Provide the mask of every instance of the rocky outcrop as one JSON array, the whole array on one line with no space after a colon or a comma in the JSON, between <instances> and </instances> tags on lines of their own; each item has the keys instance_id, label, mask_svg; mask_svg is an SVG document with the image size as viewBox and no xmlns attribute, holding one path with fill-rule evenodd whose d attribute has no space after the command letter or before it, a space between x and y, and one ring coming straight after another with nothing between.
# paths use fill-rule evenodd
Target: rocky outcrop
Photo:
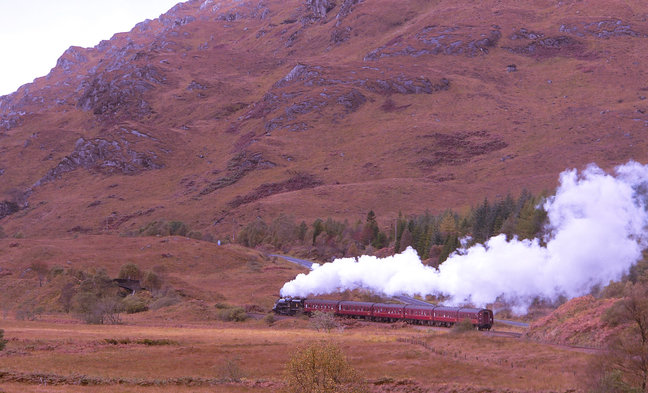
<instances>
[{"instance_id":1,"label":"rocky outcrop","mask_svg":"<svg viewBox=\"0 0 648 393\"><path fill-rule=\"evenodd\" d=\"M231 185L235 183L252 171L259 169L267 169L277 166L273 162L266 160L261 153L253 153L245 151L240 153L239 153L229 160L226 170L227 174L211 182L204 188L200 191L199 195L207 195L217 190Z\"/></svg>"},{"instance_id":2,"label":"rocky outcrop","mask_svg":"<svg viewBox=\"0 0 648 393\"><path fill-rule=\"evenodd\" d=\"M77 68L83 64L88 62L88 58L84 53L85 49L78 47L72 46L66 50L63 54L57 61L56 68L57 68L67 73Z\"/></svg>"},{"instance_id":3,"label":"rocky outcrop","mask_svg":"<svg viewBox=\"0 0 648 393\"><path fill-rule=\"evenodd\" d=\"M575 35L580 37L591 36L602 39L607 39L615 37L627 36L634 37L648 37L647 33L638 31L630 24L617 19L607 19L603 20L590 22L582 22L566 23L560 26L560 32L566 33L571 35Z\"/></svg>"},{"instance_id":4,"label":"rocky outcrop","mask_svg":"<svg viewBox=\"0 0 648 393\"><path fill-rule=\"evenodd\" d=\"M296 174L286 181L274 183L267 183L263 184L250 193L243 196L239 196L237 197L229 203L230 207L235 208L276 194L304 189L313 188L325 184L312 174L302 173Z\"/></svg>"},{"instance_id":5,"label":"rocky outcrop","mask_svg":"<svg viewBox=\"0 0 648 393\"><path fill-rule=\"evenodd\" d=\"M376 69L370 68L340 70L326 67L297 64L282 78L273 85L271 89L242 116L235 122L230 125L230 131L237 132L241 129L244 123L256 119L266 119L264 126L266 134L275 130L304 131L310 128L307 121L300 119L303 115L313 114L318 117L327 116L338 120L349 114L357 111L368 101L371 93L387 96L395 94L429 94L450 89L450 81L444 77L435 82L421 76L414 77L403 74L387 77Z\"/></svg>"},{"instance_id":6,"label":"rocky outcrop","mask_svg":"<svg viewBox=\"0 0 648 393\"><path fill-rule=\"evenodd\" d=\"M540 39L544 37L544 33L530 31L525 28L520 28L520 29L513 32L509 37L512 40L522 40L520 39L529 40L535 40Z\"/></svg>"},{"instance_id":7,"label":"rocky outcrop","mask_svg":"<svg viewBox=\"0 0 648 393\"><path fill-rule=\"evenodd\" d=\"M563 35L559 36L545 37L544 33L533 33L529 32L525 29L521 29L512 36L516 40L525 41L524 44L513 47L505 47L503 48L512 53L538 57L538 58L560 56L579 56L583 54L586 46L581 42L571 37Z\"/></svg>"},{"instance_id":8,"label":"rocky outcrop","mask_svg":"<svg viewBox=\"0 0 648 393\"><path fill-rule=\"evenodd\" d=\"M9 201L0 201L0 219L15 213L19 211L20 207L17 203Z\"/></svg>"},{"instance_id":9,"label":"rocky outcrop","mask_svg":"<svg viewBox=\"0 0 648 393\"><path fill-rule=\"evenodd\" d=\"M217 15L216 20L220 21L231 22L238 21L244 19L252 19L265 20L270 16L271 12L264 0L254 2L246 2L238 4L235 6L230 8L226 11L222 12ZM222 7L222 3L211 6L211 12L215 12L220 11ZM201 10L207 9L212 4L206 2L201 5Z\"/></svg>"},{"instance_id":10,"label":"rocky outcrop","mask_svg":"<svg viewBox=\"0 0 648 393\"><path fill-rule=\"evenodd\" d=\"M435 92L448 90L450 87L450 81L444 77L435 83L424 77L408 77L403 75L399 75L394 78L388 79L379 79L372 81L364 81L358 85L364 87L370 91L385 95L398 94L431 94Z\"/></svg>"},{"instance_id":11,"label":"rocky outcrop","mask_svg":"<svg viewBox=\"0 0 648 393\"><path fill-rule=\"evenodd\" d=\"M490 49L496 46L501 37L500 27L494 26L490 30L467 26L457 26L453 27L441 26L428 26L413 36L407 37L401 36L382 46L370 52L364 57L364 61L373 61L388 57L408 56L415 57L426 55L464 55L470 57L488 54Z\"/></svg>"},{"instance_id":12,"label":"rocky outcrop","mask_svg":"<svg viewBox=\"0 0 648 393\"><path fill-rule=\"evenodd\" d=\"M137 152L130 147L130 143L123 139L111 141L99 138L88 140L79 137L72 153L61 160L58 165L48 171L46 175L33 186L38 186L56 180L65 174L81 168L95 172L106 174L116 174L133 175L143 171L162 168L163 166L158 160L157 155L151 152Z\"/></svg>"},{"instance_id":13,"label":"rocky outcrop","mask_svg":"<svg viewBox=\"0 0 648 393\"><path fill-rule=\"evenodd\" d=\"M309 17L314 20L318 20L326 17L329 11L331 11L337 5L335 0L306 0L306 6L310 13Z\"/></svg>"},{"instance_id":14,"label":"rocky outcrop","mask_svg":"<svg viewBox=\"0 0 648 393\"><path fill-rule=\"evenodd\" d=\"M339 10L336 16L336 26L339 26L343 19L350 15L356 5L362 2L364 0L344 0L340 6Z\"/></svg>"},{"instance_id":15,"label":"rocky outcrop","mask_svg":"<svg viewBox=\"0 0 648 393\"><path fill-rule=\"evenodd\" d=\"M83 110L92 112L96 115L104 115L112 117L118 116L137 119L141 119L151 114L153 110L149 103L144 99L144 94L153 89L157 85L165 82L165 76L156 66L133 66L128 70L123 70L117 73L102 73L91 78L82 84L82 96L78 99L77 106Z\"/></svg>"},{"instance_id":16,"label":"rocky outcrop","mask_svg":"<svg viewBox=\"0 0 648 393\"><path fill-rule=\"evenodd\" d=\"M24 112L16 112L12 111L0 117L0 131L4 130L8 131L16 127L20 124L21 117L26 113Z\"/></svg>"},{"instance_id":17,"label":"rocky outcrop","mask_svg":"<svg viewBox=\"0 0 648 393\"><path fill-rule=\"evenodd\" d=\"M366 96L356 89L352 89L351 91L338 97L337 103L343 106L348 114L357 111L367 100Z\"/></svg>"},{"instance_id":18,"label":"rocky outcrop","mask_svg":"<svg viewBox=\"0 0 648 393\"><path fill-rule=\"evenodd\" d=\"M320 76L321 67L313 66L309 66L305 64L297 63L288 73L285 77L276 82L273 86L275 88L281 87L293 82L300 81L306 82L311 81Z\"/></svg>"}]
</instances>

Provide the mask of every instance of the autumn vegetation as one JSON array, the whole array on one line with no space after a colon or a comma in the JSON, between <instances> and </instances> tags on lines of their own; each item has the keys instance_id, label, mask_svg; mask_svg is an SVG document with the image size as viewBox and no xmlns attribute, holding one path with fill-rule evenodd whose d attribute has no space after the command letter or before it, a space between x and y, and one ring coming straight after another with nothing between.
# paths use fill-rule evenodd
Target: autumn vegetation
<instances>
[{"instance_id":1,"label":"autumn vegetation","mask_svg":"<svg viewBox=\"0 0 648 393\"><path fill-rule=\"evenodd\" d=\"M298 348L288 363L285 373L286 393L324 393L328 392L351 393L359 393L368 391L354 368L350 366L345 356L339 347L332 343L315 343L303 348Z\"/></svg>"},{"instance_id":2,"label":"autumn vegetation","mask_svg":"<svg viewBox=\"0 0 648 393\"><path fill-rule=\"evenodd\" d=\"M409 247L413 247L422 259L436 266L446 260L449 255L462 245L460 239L467 246L484 242L493 236L502 233L511 238L529 239L540 236L546 217L546 213L541 206L545 196L535 196L525 190L516 198L509 196L492 202L485 198L480 204L460 213L451 209L435 214L429 212L407 216L401 213L396 220L386 225L380 225L377 213L372 210L368 212L364 221L357 221L352 223L348 220L341 221L331 218L323 219L319 218L308 224L302 220L299 224L292 216L282 214L269 223L260 218L245 225L237 237L237 242L248 247L266 247L279 251L301 254L319 260L328 260L333 257L354 257L363 254L371 254L381 249L389 247L391 252L399 252Z\"/></svg>"}]
</instances>

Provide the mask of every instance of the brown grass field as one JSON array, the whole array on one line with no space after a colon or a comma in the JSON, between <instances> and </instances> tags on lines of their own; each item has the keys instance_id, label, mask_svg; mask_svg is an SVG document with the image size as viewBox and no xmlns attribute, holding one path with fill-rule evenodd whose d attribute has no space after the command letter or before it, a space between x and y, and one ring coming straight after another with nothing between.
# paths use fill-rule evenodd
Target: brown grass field
<instances>
[{"instance_id":1,"label":"brown grass field","mask_svg":"<svg viewBox=\"0 0 648 393\"><path fill-rule=\"evenodd\" d=\"M567 391L578 388L589 355L577 349L544 345L515 338L493 336L479 332L459 334L447 330L385 324L358 323L327 333L310 330L308 321L302 318L282 319L269 328L263 321L253 320L243 323L214 323L179 327L123 325L111 326L90 326L67 320L44 320L36 322L25 322L8 319L0 320L0 325L9 341L7 348L0 356L0 389L9 392L236 392L280 391L285 365L296 348L314 342L331 341L338 344L354 367L374 391ZM229 361L245 376L238 382L224 382L229 374L223 369ZM148 346L134 342L145 339L171 341L170 345ZM130 340L129 344L108 344L105 339ZM84 378L87 386L76 386ZM51 384L58 378L61 385Z\"/></svg>"},{"instance_id":2,"label":"brown grass field","mask_svg":"<svg viewBox=\"0 0 648 393\"><path fill-rule=\"evenodd\" d=\"M331 341L336 342L373 392L567 391L579 388L591 351L564 346L548 345L513 337L478 332L457 334L448 329L339 320L340 328L329 333L317 332L306 318L279 318L271 327L261 318L271 307L282 285L304 269L279 259L266 257L263 253L233 245L223 246L181 237L144 237L81 236L67 239L0 239L0 257L4 261L3 268L12 273L0 278L1 293L0 326L9 342L0 355L0 392L270 392L281 391L285 366L295 350L312 342ZM103 268L114 277L123 263L134 262L143 270L162 267L165 282L181 294L182 303L152 311L122 315L122 325L87 325L75 318L73 314L47 313L34 322L14 319L15 309L32 298L52 312L58 308L56 280L45 282L41 289L37 277L26 269L33 260L45 260L50 266L81 269ZM252 305L259 311L248 321L239 323L218 321L216 305L220 303L243 307ZM521 329L495 325L494 330L520 333ZM168 345L146 345L143 340L169 340ZM233 367L233 373L245 376L238 382L227 382ZM114 345L105 340L117 340Z\"/></svg>"}]
</instances>

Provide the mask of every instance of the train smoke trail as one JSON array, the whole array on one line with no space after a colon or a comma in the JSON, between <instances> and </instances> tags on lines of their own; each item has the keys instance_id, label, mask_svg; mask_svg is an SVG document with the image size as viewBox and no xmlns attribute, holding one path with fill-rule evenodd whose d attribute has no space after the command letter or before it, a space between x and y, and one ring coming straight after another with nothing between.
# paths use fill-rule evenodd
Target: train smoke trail
<instances>
[{"instance_id":1,"label":"train smoke trail","mask_svg":"<svg viewBox=\"0 0 648 393\"><path fill-rule=\"evenodd\" d=\"M648 215L646 211L648 188L648 167L635 162L630 162L615 169L615 175L608 174L593 164L580 174L575 169L561 173L559 186L555 195L544 203L549 221L544 245L538 240L506 240L504 235L495 236L483 244L459 250L436 269L423 265L415 251L409 248L400 254L381 259L370 256L338 259L330 263L315 265L311 273L298 275L295 279L285 284L281 290L282 296L308 296L335 292L340 290L361 288L387 295L410 294L441 294L449 296L449 303L456 304L471 303L477 306L483 306L500 298L512 304L516 313L524 312L535 297L554 299L562 295L572 298L588 293L594 285L605 285L611 280L619 279L641 256L642 249L646 247Z\"/></svg>"}]
</instances>

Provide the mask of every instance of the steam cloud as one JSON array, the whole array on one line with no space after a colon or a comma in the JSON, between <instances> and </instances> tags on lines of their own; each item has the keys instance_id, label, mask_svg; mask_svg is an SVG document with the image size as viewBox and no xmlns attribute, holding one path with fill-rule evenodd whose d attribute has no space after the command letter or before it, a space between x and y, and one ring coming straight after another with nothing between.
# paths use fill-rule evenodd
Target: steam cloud
<instances>
[{"instance_id":1,"label":"steam cloud","mask_svg":"<svg viewBox=\"0 0 648 393\"><path fill-rule=\"evenodd\" d=\"M534 298L556 299L560 294L570 298L586 294L597 284L605 285L611 280L619 279L641 256L642 249L646 247L648 215L646 209L648 186L648 167L632 161L616 168L614 176L606 173L595 165L591 165L580 174L575 170L568 170L560 174L560 184L555 195L547 200L544 205L549 221L544 245L538 240L506 240L505 235L498 235L481 244L454 253L437 269L423 265L416 252L410 247L400 254L381 259L371 256L362 256L358 258L343 258L321 265L314 264L311 273L299 275L280 289L282 296L308 296L361 288L390 296L403 294L414 295L440 294L449 296L449 304L471 303L483 307L499 298L513 305L515 312L523 313Z\"/></svg>"}]
</instances>

